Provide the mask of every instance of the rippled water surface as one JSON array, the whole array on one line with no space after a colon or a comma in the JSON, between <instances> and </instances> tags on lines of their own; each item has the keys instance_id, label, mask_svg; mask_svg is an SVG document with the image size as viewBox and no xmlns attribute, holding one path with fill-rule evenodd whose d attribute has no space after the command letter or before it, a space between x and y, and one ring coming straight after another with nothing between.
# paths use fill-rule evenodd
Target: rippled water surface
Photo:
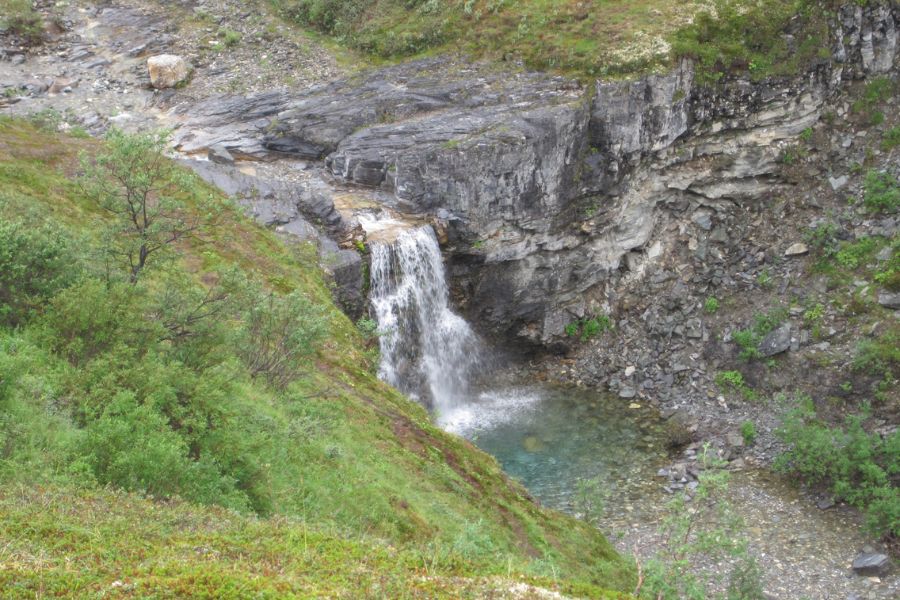
<instances>
[{"instance_id":1,"label":"rippled water surface","mask_svg":"<svg viewBox=\"0 0 900 600\"><path fill-rule=\"evenodd\" d=\"M654 412L606 394L559 387L519 387L481 393L476 400L437 416L439 423L446 429L469 439L482 449L496 457L509 475L519 480L544 505L567 511L576 511L574 496L580 481L596 479L607 497L608 509L630 508L633 501L651 487L659 488L658 481L654 486L654 475L665 457L661 424Z\"/></svg>"}]
</instances>

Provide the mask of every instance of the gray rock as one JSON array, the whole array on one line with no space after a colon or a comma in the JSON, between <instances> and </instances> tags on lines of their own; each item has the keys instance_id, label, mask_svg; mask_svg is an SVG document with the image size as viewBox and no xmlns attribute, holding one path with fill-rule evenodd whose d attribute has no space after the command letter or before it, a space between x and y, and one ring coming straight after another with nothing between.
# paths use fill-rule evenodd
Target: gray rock
<instances>
[{"instance_id":1,"label":"gray rock","mask_svg":"<svg viewBox=\"0 0 900 600\"><path fill-rule=\"evenodd\" d=\"M890 558L884 554L871 552L861 554L853 560L852 567L856 574L866 576L878 576L886 574L890 570L891 564Z\"/></svg>"},{"instance_id":2,"label":"gray rock","mask_svg":"<svg viewBox=\"0 0 900 600\"><path fill-rule=\"evenodd\" d=\"M823 496L817 500L816 505L820 510L826 510L831 508L835 506L835 502L833 497L829 496Z\"/></svg>"},{"instance_id":3,"label":"gray rock","mask_svg":"<svg viewBox=\"0 0 900 600\"><path fill-rule=\"evenodd\" d=\"M882 290L878 292L877 300L880 305L895 310L900 309L900 293Z\"/></svg>"},{"instance_id":4,"label":"gray rock","mask_svg":"<svg viewBox=\"0 0 900 600\"><path fill-rule=\"evenodd\" d=\"M809 250L808 246L804 243L800 242L797 242L788 247L783 254L788 257L799 256L807 254Z\"/></svg>"},{"instance_id":5,"label":"gray rock","mask_svg":"<svg viewBox=\"0 0 900 600\"><path fill-rule=\"evenodd\" d=\"M726 442L730 447L740 448L744 446L744 441L743 437L740 433L736 432L728 432L726 435Z\"/></svg>"},{"instance_id":6,"label":"gray rock","mask_svg":"<svg viewBox=\"0 0 900 600\"><path fill-rule=\"evenodd\" d=\"M228 150L223 146L218 144L209 148L207 155L209 160L217 164L232 165L234 164L234 158Z\"/></svg>"},{"instance_id":7,"label":"gray rock","mask_svg":"<svg viewBox=\"0 0 900 600\"><path fill-rule=\"evenodd\" d=\"M764 357L770 357L786 351L791 347L791 323L785 323L771 332L763 339L759 345L759 352Z\"/></svg>"},{"instance_id":8,"label":"gray rock","mask_svg":"<svg viewBox=\"0 0 900 600\"><path fill-rule=\"evenodd\" d=\"M712 221L711 214L707 211L696 211L691 218L692 222L702 229L708 231L712 229Z\"/></svg>"},{"instance_id":9,"label":"gray rock","mask_svg":"<svg viewBox=\"0 0 900 600\"><path fill-rule=\"evenodd\" d=\"M829 177L829 183L833 190L837 191L846 186L849 180L846 174L838 177Z\"/></svg>"},{"instance_id":10,"label":"gray rock","mask_svg":"<svg viewBox=\"0 0 900 600\"><path fill-rule=\"evenodd\" d=\"M550 346L560 340L565 323L559 315L583 313L586 295L615 298L624 268L654 285L653 293L667 293L674 275L665 263L675 249L662 243L664 224L694 215L698 237L688 241L691 258L700 263L726 263L720 244L739 234L716 211L771 191L778 169L778 147L815 123L842 80L859 78L893 64L896 49L894 9L856 8L837 17L835 59L797 77L759 83L732 77L713 87L694 87L691 63L683 62L670 72L634 80L597 82L591 94L575 81L542 73L511 72L441 56L382 68L319 87L246 96L219 96L175 109L180 128L175 134L179 149L190 154L223 143L237 159L287 154L317 161L341 185L366 186L386 195L392 208L430 219L440 212L446 225L447 273L453 290L465 290L464 314L492 334ZM674 320L652 319L653 335L662 338L685 332L686 313ZM334 194L319 189L301 192L302 198L329 197ZM730 276L721 268L713 284L730 283ZM493 240L473 253L474 242Z\"/></svg>"},{"instance_id":11,"label":"gray rock","mask_svg":"<svg viewBox=\"0 0 900 600\"><path fill-rule=\"evenodd\" d=\"M625 399L630 399L636 397L636 390L632 387L628 386L624 386L620 389L618 394L620 398Z\"/></svg>"},{"instance_id":12,"label":"gray rock","mask_svg":"<svg viewBox=\"0 0 900 600\"><path fill-rule=\"evenodd\" d=\"M186 81L190 73L190 69L186 61L181 56L167 54L153 56L147 59L147 64L151 85L157 89L165 89L174 87Z\"/></svg>"}]
</instances>

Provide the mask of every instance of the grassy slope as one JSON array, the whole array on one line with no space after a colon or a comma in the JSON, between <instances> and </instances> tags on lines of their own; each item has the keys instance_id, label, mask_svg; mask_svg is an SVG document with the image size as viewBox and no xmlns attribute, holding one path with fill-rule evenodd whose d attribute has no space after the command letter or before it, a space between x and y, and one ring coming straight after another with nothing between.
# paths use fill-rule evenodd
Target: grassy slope
<instances>
[{"instance_id":1,"label":"grassy slope","mask_svg":"<svg viewBox=\"0 0 900 600\"><path fill-rule=\"evenodd\" d=\"M588 79L600 76L629 75L671 64L672 59L686 55L699 61L701 80L734 70L748 70L756 76L789 74L806 65L827 43L827 9L833 8L835 0L372 0L269 0L287 18L333 36L343 44L381 58L395 59L437 52L459 51L490 59L522 59L529 68L552 70ZM790 48L781 33L793 21L795 43ZM719 18L697 18L705 12Z\"/></svg>"},{"instance_id":2,"label":"grassy slope","mask_svg":"<svg viewBox=\"0 0 900 600\"><path fill-rule=\"evenodd\" d=\"M654 62L664 38L680 25L686 24L699 2L666 0L452 0L444 2L429 1L377 0L370 2L327 0L272 0L274 5L290 18L336 36L345 44L384 58L409 56L432 51L460 50L488 57L520 56L531 66L556 69L598 76L606 66L614 65L621 69Z\"/></svg>"},{"instance_id":3,"label":"grassy slope","mask_svg":"<svg viewBox=\"0 0 900 600\"><path fill-rule=\"evenodd\" d=\"M598 532L576 520L538 508L518 485L506 478L495 461L461 439L445 434L431 425L426 412L375 379L355 328L331 303L329 291L307 249L295 252L234 209L228 209L212 243L181 247L182 266L200 280L214 266L236 265L275 288L304 290L328 307L331 333L312 373L298 386L302 397L289 401L260 385L244 383L241 419L265 419L274 439L271 469L282 475L272 479L271 521L182 504L162 505L128 496L71 490L71 480L59 477L60 465L52 461L54 440L78 435L77 428L54 402L52 391L72 373L67 363L43 350L25 334L0 330L0 356L14 348L11 359L25 374L13 389L12 411L41 417L38 424L20 436L21 451L12 458L8 449L0 455L0 480L6 489L0 503L3 582L21 582L23 596L51 583L67 590L70 577L86 590L99 591L108 588L114 575L151 590L196 580L213 589L305 590L316 595L353 585L360 590L377 578L376 571L401 556L387 583L407 590L426 583L408 579L419 573L501 575L520 573L561 578L570 585L626 589L630 587L630 572ZM0 125L0 191L5 219L29 210L63 225L92 244L102 229L102 218L80 197L70 180L77 151L96 143L43 132L24 122L1 120ZM318 536L331 559L319 561L298 546L306 535ZM168 553L171 546L189 554L187 547L209 546L201 561L177 561ZM356 575L358 555L371 556L374 565L363 578ZM358 540L360 535L405 548L396 551ZM294 437L276 437L299 422L302 430ZM163 523L147 523L145 515L167 515ZM302 519L307 525L281 520L273 515ZM255 577L258 573L278 573L274 579ZM314 569L300 576L297 569Z\"/></svg>"}]
</instances>

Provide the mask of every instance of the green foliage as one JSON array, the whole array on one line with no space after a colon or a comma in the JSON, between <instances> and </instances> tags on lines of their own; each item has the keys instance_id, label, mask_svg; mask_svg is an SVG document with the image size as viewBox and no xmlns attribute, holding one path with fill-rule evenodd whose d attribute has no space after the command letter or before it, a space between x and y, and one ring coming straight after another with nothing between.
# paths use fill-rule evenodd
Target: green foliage
<instances>
[{"instance_id":1,"label":"green foliage","mask_svg":"<svg viewBox=\"0 0 900 600\"><path fill-rule=\"evenodd\" d=\"M818 339L822 333L822 324L825 312L825 307L822 303L817 303L806 310L803 314L803 318L805 325L811 329L813 337Z\"/></svg>"},{"instance_id":2,"label":"green foliage","mask_svg":"<svg viewBox=\"0 0 900 600\"><path fill-rule=\"evenodd\" d=\"M738 561L730 573L726 595L727 600L767 600L768 596L762 586L763 572L755 558L750 555Z\"/></svg>"},{"instance_id":3,"label":"green foliage","mask_svg":"<svg viewBox=\"0 0 900 600\"><path fill-rule=\"evenodd\" d=\"M871 212L880 213L893 213L900 209L900 180L889 173L875 170L870 170L866 175L864 184L865 188L863 203Z\"/></svg>"},{"instance_id":4,"label":"green foliage","mask_svg":"<svg viewBox=\"0 0 900 600\"><path fill-rule=\"evenodd\" d=\"M854 102L852 108L854 112L867 116L870 124L876 125L883 121L884 117L883 113L875 109L890 98L894 92L894 84L890 78L882 76L873 79L867 83L860 98Z\"/></svg>"},{"instance_id":5,"label":"green foliage","mask_svg":"<svg viewBox=\"0 0 900 600\"><path fill-rule=\"evenodd\" d=\"M780 325L789 316L786 308L775 308L766 313L759 313L754 316L754 324L749 328L735 331L732 335L732 339L741 349L739 355L741 359L748 361L760 358L759 345L766 336Z\"/></svg>"},{"instance_id":6,"label":"green foliage","mask_svg":"<svg viewBox=\"0 0 900 600\"><path fill-rule=\"evenodd\" d=\"M722 371L717 374L715 380L717 385L724 390L729 390L740 393L745 399L750 400L756 399L757 395L755 391L746 383L742 374L738 371Z\"/></svg>"},{"instance_id":7,"label":"green foliage","mask_svg":"<svg viewBox=\"0 0 900 600\"><path fill-rule=\"evenodd\" d=\"M240 354L250 372L251 377L263 376L269 385L282 389L302 375L307 361L312 357L327 334L325 315L321 308L315 305L306 294L296 291L284 296L253 289L248 298L244 325L240 331Z\"/></svg>"},{"instance_id":8,"label":"green foliage","mask_svg":"<svg viewBox=\"0 0 900 600\"><path fill-rule=\"evenodd\" d=\"M770 289L773 285L773 281L770 273L767 268L759 273L757 277L757 284L762 288L766 289Z\"/></svg>"},{"instance_id":9,"label":"green foliage","mask_svg":"<svg viewBox=\"0 0 900 600\"><path fill-rule=\"evenodd\" d=\"M357 328L364 342L366 354L369 361L371 370L376 370L380 357L379 340L381 333L378 329L378 323L373 319L363 317L358 320L356 324Z\"/></svg>"},{"instance_id":10,"label":"green foliage","mask_svg":"<svg viewBox=\"0 0 900 600\"><path fill-rule=\"evenodd\" d=\"M775 2L765 1L749 4L740 0L715 0L711 11L698 13L692 24L677 32L673 39L673 53L677 56L685 56L694 59L698 66L698 78L703 82L714 82L734 70L748 70L751 76L758 79L768 76L788 74L816 59L822 44L828 35L827 23L812 7L812 3L805 0L795 0ZM791 48L782 34L787 25L793 18L800 27L797 47Z\"/></svg>"},{"instance_id":11,"label":"green foliage","mask_svg":"<svg viewBox=\"0 0 900 600\"><path fill-rule=\"evenodd\" d=\"M573 499L573 507L575 512L580 518L593 526L598 526L605 513L606 499L609 493L603 486L601 479L598 477L597 478L581 479L577 482L575 492Z\"/></svg>"},{"instance_id":12,"label":"green foliage","mask_svg":"<svg viewBox=\"0 0 900 600\"><path fill-rule=\"evenodd\" d=\"M222 44L227 47L233 47L239 44L242 38L241 33L230 29L224 28L217 31L217 36L222 40Z\"/></svg>"},{"instance_id":13,"label":"green foliage","mask_svg":"<svg viewBox=\"0 0 900 600\"><path fill-rule=\"evenodd\" d=\"M40 310L43 305L59 291L77 278L79 267L74 243L63 230L51 223L42 223L20 219L0 222L0 324L16 325L24 322Z\"/></svg>"},{"instance_id":14,"label":"green foliage","mask_svg":"<svg viewBox=\"0 0 900 600\"><path fill-rule=\"evenodd\" d=\"M900 124L885 131L881 144L882 150L888 151L900 146Z\"/></svg>"},{"instance_id":15,"label":"green foliage","mask_svg":"<svg viewBox=\"0 0 900 600\"><path fill-rule=\"evenodd\" d=\"M217 508L201 507L178 500L155 502L136 495L103 489L87 490L68 487L33 488L3 485L0 489L0 538L4 539L5 567L0 573L0 587L6 600L31 600L38 597L77 599L98 597L243 599L248 598L416 598L443 599L503 597L512 585L523 582L573 597L611 599L623 596L588 584L575 584L527 573L519 564L495 560L495 566L467 560L451 551L435 554L365 535L353 535L299 519L258 519ZM487 525L475 520L468 529L474 536ZM40 565L34 566L34 556L40 556Z\"/></svg>"},{"instance_id":16,"label":"green foliage","mask_svg":"<svg viewBox=\"0 0 900 600\"><path fill-rule=\"evenodd\" d=\"M606 315L599 315L594 317L577 320L570 323L565 326L564 331L568 337L579 337L580 341L585 342L612 329L612 323L610 317Z\"/></svg>"},{"instance_id":17,"label":"green foliage","mask_svg":"<svg viewBox=\"0 0 900 600\"><path fill-rule=\"evenodd\" d=\"M73 472L88 473L101 483L110 483L127 490L138 490L154 496L166 498L176 494L191 500L245 510L249 508L249 499L236 489L236 480L220 472L214 456L206 455L192 461L189 447L184 437L173 431L164 415L150 404L138 404L134 392L122 391L113 396L100 417L89 423L73 452L78 457L70 468Z\"/></svg>"},{"instance_id":18,"label":"green foliage","mask_svg":"<svg viewBox=\"0 0 900 600\"><path fill-rule=\"evenodd\" d=\"M824 485L836 496L865 511L868 529L877 534L900 534L900 489L897 485L897 477L900 473L900 431L884 437L877 433L869 433L862 427L868 415L848 416L842 426L830 427L815 417L815 412L806 407L797 409L788 415L777 433L784 442L790 445L790 449L777 459L776 467L783 471L798 475L810 483Z\"/></svg>"},{"instance_id":19,"label":"green foliage","mask_svg":"<svg viewBox=\"0 0 900 600\"><path fill-rule=\"evenodd\" d=\"M839 229L837 225L831 221L827 221L819 224L815 227L808 230L805 236L806 241L815 249L820 251L827 256L833 255L837 250L839 244L837 237Z\"/></svg>"},{"instance_id":20,"label":"green foliage","mask_svg":"<svg viewBox=\"0 0 900 600\"><path fill-rule=\"evenodd\" d=\"M895 329L889 329L874 339L863 341L859 346L853 362L853 369L875 375L884 374L893 380L896 376L895 370L900 363L900 333Z\"/></svg>"},{"instance_id":21,"label":"green foliage","mask_svg":"<svg viewBox=\"0 0 900 600\"><path fill-rule=\"evenodd\" d=\"M108 230L105 251L113 266L126 269L129 280L133 283L137 281L151 257L170 253L173 245L198 234L208 223L217 209L210 197L195 199L202 204L188 212L183 192L196 188L195 178L165 157L168 138L168 132L129 134L111 128L102 151L91 157L82 155L79 185L84 195L112 219Z\"/></svg>"},{"instance_id":22,"label":"green foliage","mask_svg":"<svg viewBox=\"0 0 900 600\"><path fill-rule=\"evenodd\" d=\"M757 435L756 428L754 422L750 421L744 421L741 425L740 431L745 444L749 446L753 444L756 439Z\"/></svg>"},{"instance_id":23,"label":"green foliage","mask_svg":"<svg viewBox=\"0 0 900 600\"><path fill-rule=\"evenodd\" d=\"M842 244L839 250L834 254L834 259L839 266L848 270L855 270L865 263L867 259L871 258L874 253L877 249L879 243L875 238L869 237L863 237L852 243Z\"/></svg>"},{"instance_id":24,"label":"green foliage","mask_svg":"<svg viewBox=\"0 0 900 600\"><path fill-rule=\"evenodd\" d=\"M701 600L710 596L714 582L692 572L691 564L702 556L708 560L737 562L729 577L736 594L741 591L755 592L759 585L758 574L752 567L753 563L748 554L743 532L743 523L728 500L729 475L722 461L715 458L709 448L705 447L700 459L704 469L699 478L699 484L691 498L684 492L679 493L667 506L660 528L661 550L643 567L644 581L635 596L655 600L693 599ZM744 596L736 595L729 597L756 600L759 596L750 595Z\"/></svg>"},{"instance_id":25,"label":"green foliage","mask_svg":"<svg viewBox=\"0 0 900 600\"><path fill-rule=\"evenodd\" d=\"M29 122L42 131L49 133L53 133L58 131L64 121L64 115L57 110L52 108L47 108L28 115Z\"/></svg>"},{"instance_id":26,"label":"green foliage","mask_svg":"<svg viewBox=\"0 0 900 600\"><path fill-rule=\"evenodd\" d=\"M43 37L43 22L41 16L34 8L32 0L3 0L2 5L3 9L0 13L0 26L23 38L29 44L39 44Z\"/></svg>"},{"instance_id":27,"label":"green foliage","mask_svg":"<svg viewBox=\"0 0 900 600\"><path fill-rule=\"evenodd\" d=\"M23 121L0 119L0 224L56 222L63 239L77 240L72 280L41 276L41 309L32 311L15 329L0 322L0 488L13 503L34 490L66 489L66 500L88 497L99 503L77 516L66 507L66 527L31 527L26 548L15 543L5 550L54 557L55 567L37 568L26 560L16 573L0 573L0 587L15 597L33 597L45 582L61 597L107 594L110 580L127 571L140 596L158 591L210 589L210 597L246 596L248 590L268 594L345 595L367 555L360 545L360 558L315 555L314 579L289 577L278 590L265 584L272 576L255 570L276 547L303 563L307 555L291 523L313 523L324 531L376 536L390 545L391 561L402 552L427 572L477 573L486 576L548 572L576 583L559 587L597 598L603 595L593 584L631 588L631 572L594 527L539 508L505 477L496 461L435 427L424 410L377 380L368 367L361 333L334 306L323 275L305 253L293 250L196 180L184 190L163 179L159 185L179 203L179 218L207 223L203 240L187 237L133 280L109 260L110 229L114 217L69 179L79 148L100 156L111 152L107 142L66 138ZM260 551L253 563L206 555L200 574L189 557L176 557L164 576L158 563L144 571L138 556L173 556L165 540L187 528L213 538L230 525L229 542L236 556ZM125 507L141 503L140 513L116 518L116 542L98 532L75 554L92 557L73 570L57 550L84 542L82 523ZM234 512L216 509L189 525L155 516L181 503L175 497L278 519L247 519ZM121 488L167 500L153 505L111 491ZM407 589L407 579L392 586L378 576L367 590ZM196 558L196 542L181 536L172 542ZM10 514L1 509L0 537L9 538ZM36 523L28 503L15 508L26 522ZM214 223L206 220L208 202L220 210ZM223 566L213 577L225 587L208 580L212 562ZM135 541L127 533L138 528L150 537ZM16 241L21 231L3 227ZM17 291L11 305L24 305ZM61 523L59 513L45 523Z\"/></svg>"},{"instance_id":28,"label":"green foliage","mask_svg":"<svg viewBox=\"0 0 900 600\"><path fill-rule=\"evenodd\" d=\"M718 311L719 307L719 302L717 298L713 297L708 297L704 304L704 309L706 313L710 314L714 314Z\"/></svg>"}]
</instances>

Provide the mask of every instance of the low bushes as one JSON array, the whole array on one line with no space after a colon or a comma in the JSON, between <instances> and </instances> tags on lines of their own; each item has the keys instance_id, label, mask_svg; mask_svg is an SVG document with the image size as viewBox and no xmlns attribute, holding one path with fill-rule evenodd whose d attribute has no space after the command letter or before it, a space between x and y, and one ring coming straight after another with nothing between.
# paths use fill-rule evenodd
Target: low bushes
<instances>
[{"instance_id":1,"label":"low bushes","mask_svg":"<svg viewBox=\"0 0 900 600\"><path fill-rule=\"evenodd\" d=\"M900 430L886 436L864 430L867 414L848 416L840 426L830 426L818 418L809 401L803 406L791 412L777 433L784 442L790 444L790 449L778 458L776 467L785 472L800 476L808 482L824 486L837 497L865 511L868 528L874 533L900 535L900 437Z\"/></svg>"}]
</instances>

